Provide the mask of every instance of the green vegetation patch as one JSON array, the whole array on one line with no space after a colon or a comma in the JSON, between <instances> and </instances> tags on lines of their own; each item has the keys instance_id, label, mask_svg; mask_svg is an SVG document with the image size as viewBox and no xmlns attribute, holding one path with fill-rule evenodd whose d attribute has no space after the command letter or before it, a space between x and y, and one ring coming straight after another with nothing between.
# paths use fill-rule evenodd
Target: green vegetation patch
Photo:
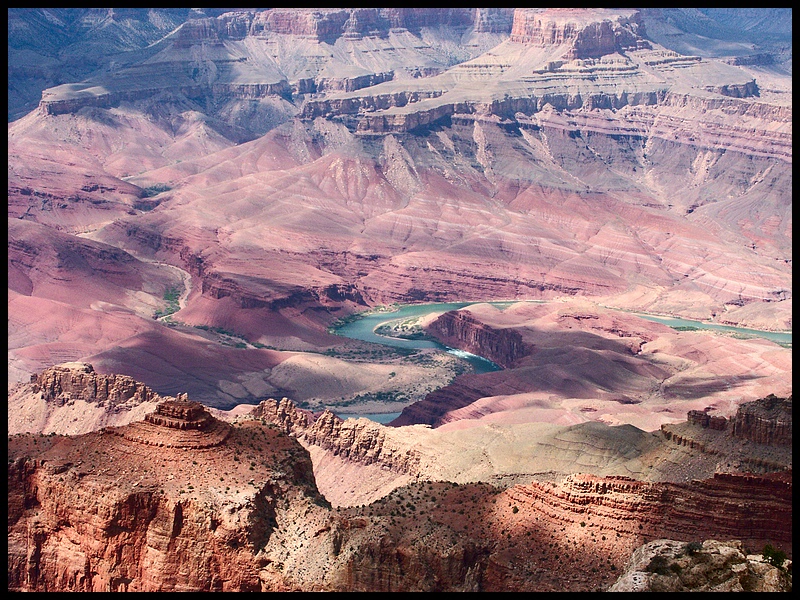
<instances>
[{"instance_id":1,"label":"green vegetation patch","mask_svg":"<svg viewBox=\"0 0 800 600\"><path fill-rule=\"evenodd\" d=\"M154 319L159 319L171 315L180 310L179 300L181 291L178 287L170 287L163 293L163 298L167 303L166 309L158 310L154 313Z\"/></svg>"},{"instance_id":2,"label":"green vegetation patch","mask_svg":"<svg viewBox=\"0 0 800 600\"><path fill-rule=\"evenodd\" d=\"M164 192L171 190L171 187L164 184L154 184L154 185L143 188L143 197L147 198L156 196Z\"/></svg>"}]
</instances>

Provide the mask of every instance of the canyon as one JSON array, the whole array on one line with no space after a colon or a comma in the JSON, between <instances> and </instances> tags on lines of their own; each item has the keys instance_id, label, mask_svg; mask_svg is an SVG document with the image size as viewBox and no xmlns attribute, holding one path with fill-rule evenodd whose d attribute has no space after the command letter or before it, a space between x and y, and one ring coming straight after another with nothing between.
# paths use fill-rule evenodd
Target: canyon
<instances>
[{"instance_id":1,"label":"canyon","mask_svg":"<svg viewBox=\"0 0 800 600\"><path fill-rule=\"evenodd\" d=\"M185 397L165 399L143 420L75 436L17 434L9 437L9 590L32 591L260 591L475 591L592 590L606 588L637 546L664 536L687 543L705 539L737 539L741 550L778 542L791 553L791 470L765 473L717 473L710 478L679 483L642 481L619 475L572 474L501 486L479 481L458 484L419 475L435 461L405 462L405 471L417 468L417 477L382 493L377 501L333 507L317 487L314 461L299 440L311 446L339 441L348 464L382 464L398 469L385 439L374 438L371 445L334 433L328 412L312 423L287 400L265 402L250 412L221 420ZM770 398L755 409L779 431L787 413L791 424L791 401ZM771 578L785 587L785 576L776 568ZM482 519L464 519L465 508Z\"/></svg>"},{"instance_id":2,"label":"canyon","mask_svg":"<svg viewBox=\"0 0 800 600\"><path fill-rule=\"evenodd\" d=\"M791 553L792 190L791 9L360 8L186 9L9 9L8 274L9 591L442 591L791 590L791 572L757 557L767 543ZM436 347L407 348L338 336L341 325L400 306L458 302L404 324ZM662 325L647 315L676 317L739 328L725 332ZM482 355L498 370L474 373L458 352ZM776 343L740 328L789 333L789 342Z\"/></svg>"}]
</instances>

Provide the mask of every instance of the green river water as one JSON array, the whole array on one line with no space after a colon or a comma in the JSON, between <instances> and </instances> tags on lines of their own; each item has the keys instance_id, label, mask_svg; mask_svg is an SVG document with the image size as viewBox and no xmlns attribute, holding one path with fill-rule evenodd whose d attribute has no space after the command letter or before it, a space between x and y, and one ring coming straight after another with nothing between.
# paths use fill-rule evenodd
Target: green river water
<instances>
[{"instance_id":1,"label":"green river water","mask_svg":"<svg viewBox=\"0 0 800 600\"><path fill-rule=\"evenodd\" d=\"M499 366L486 358L446 346L432 340L410 340L385 336L375 333L375 329L384 324L399 320L424 316L434 312L445 312L462 308L477 302L460 302L456 303L437 303L413 305L406 305L389 312L379 311L358 316L345 324L334 329L334 333L349 338L401 348L415 349L434 348L450 353L468 362L476 373L484 373L499 370ZM790 348L792 343L792 332L774 332L757 330L670 317L634 313L637 317L664 324L675 329L692 330L709 330L744 337L760 337ZM358 415L342 413L338 415L342 418L362 416L381 423L387 423L397 417L401 413L369 414ZM493 305L501 308L512 304L512 302L488 302Z\"/></svg>"}]
</instances>

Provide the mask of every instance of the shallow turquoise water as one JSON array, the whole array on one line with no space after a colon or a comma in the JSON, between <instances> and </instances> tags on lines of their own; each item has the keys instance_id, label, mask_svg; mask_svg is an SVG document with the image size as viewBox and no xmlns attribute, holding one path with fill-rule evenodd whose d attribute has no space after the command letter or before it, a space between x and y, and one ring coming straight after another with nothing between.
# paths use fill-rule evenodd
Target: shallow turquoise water
<instances>
[{"instance_id":1,"label":"shallow turquoise water","mask_svg":"<svg viewBox=\"0 0 800 600\"><path fill-rule=\"evenodd\" d=\"M378 335L373 330L384 323L406 318L422 316L434 312L445 312L460 309L475 302L463 302L461 303L444 303L404 306L395 311L378 313L367 315L336 329L335 333L349 338L401 348L418 349L435 348L452 354L468 362L473 368L475 373L484 373L499 370L501 367L486 358L460 350L448 347L435 341L427 340L409 340Z\"/></svg>"},{"instance_id":2,"label":"shallow turquoise water","mask_svg":"<svg viewBox=\"0 0 800 600\"><path fill-rule=\"evenodd\" d=\"M638 317L655 322L661 323L673 328L680 327L694 327L698 329L736 333L754 337L760 337L781 344L792 344L792 332L773 332L743 328L689 320L677 318L664 317L635 313Z\"/></svg>"},{"instance_id":3,"label":"shallow turquoise water","mask_svg":"<svg viewBox=\"0 0 800 600\"><path fill-rule=\"evenodd\" d=\"M423 316L433 312L445 312L462 308L477 303L473 302L461 302L459 303L437 303L403 306L394 311L369 314L359 318L336 329L336 334L354 339L401 348L414 349L435 348L455 355L471 364L475 373L485 373L498 370L502 367L483 357L448 347L432 340L408 340L377 335L374 330L382 324L406 318ZM760 337L784 345L792 346L792 332L772 332L721 325L677 318L656 316L639 313L633 313L641 318L664 324L673 328L692 327L698 329L736 333L747 336ZM383 424L390 422L401 413L384 413L357 415L347 413L337 414L341 418L362 416ZM489 302L500 308L508 306L512 302Z\"/></svg>"}]
</instances>

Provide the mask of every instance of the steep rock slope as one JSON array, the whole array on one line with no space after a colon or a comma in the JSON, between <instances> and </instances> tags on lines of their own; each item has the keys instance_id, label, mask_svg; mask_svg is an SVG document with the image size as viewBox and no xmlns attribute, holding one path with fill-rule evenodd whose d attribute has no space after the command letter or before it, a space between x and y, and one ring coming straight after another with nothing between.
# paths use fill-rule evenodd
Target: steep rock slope
<instances>
[{"instance_id":1,"label":"steep rock slope","mask_svg":"<svg viewBox=\"0 0 800 600\"><path fill-rule=\"evenodd\" d=\"M768 540L791 548L791 476L726 476L684 484L647 484L627 478L569 477L558 483L533 483L501 491L485 484L416 483L399 489L377 503L349 509L331 509L316 490L307 453L291 438L261 418L226 423L213 418L201 405L182 398L161 403L144 421L74 437L13 436L9 440L9 589L24 591L244 591L333 590L344 591L482 591L582 590L601 589L614 581L612 574L645 539L669 531L676 539L695 540L699 536L736 536L752 547ZM466 506L481 519L467 519L462 515ZM751 519L754 510L765 519Z\"/></svg>"}]
</instances>

